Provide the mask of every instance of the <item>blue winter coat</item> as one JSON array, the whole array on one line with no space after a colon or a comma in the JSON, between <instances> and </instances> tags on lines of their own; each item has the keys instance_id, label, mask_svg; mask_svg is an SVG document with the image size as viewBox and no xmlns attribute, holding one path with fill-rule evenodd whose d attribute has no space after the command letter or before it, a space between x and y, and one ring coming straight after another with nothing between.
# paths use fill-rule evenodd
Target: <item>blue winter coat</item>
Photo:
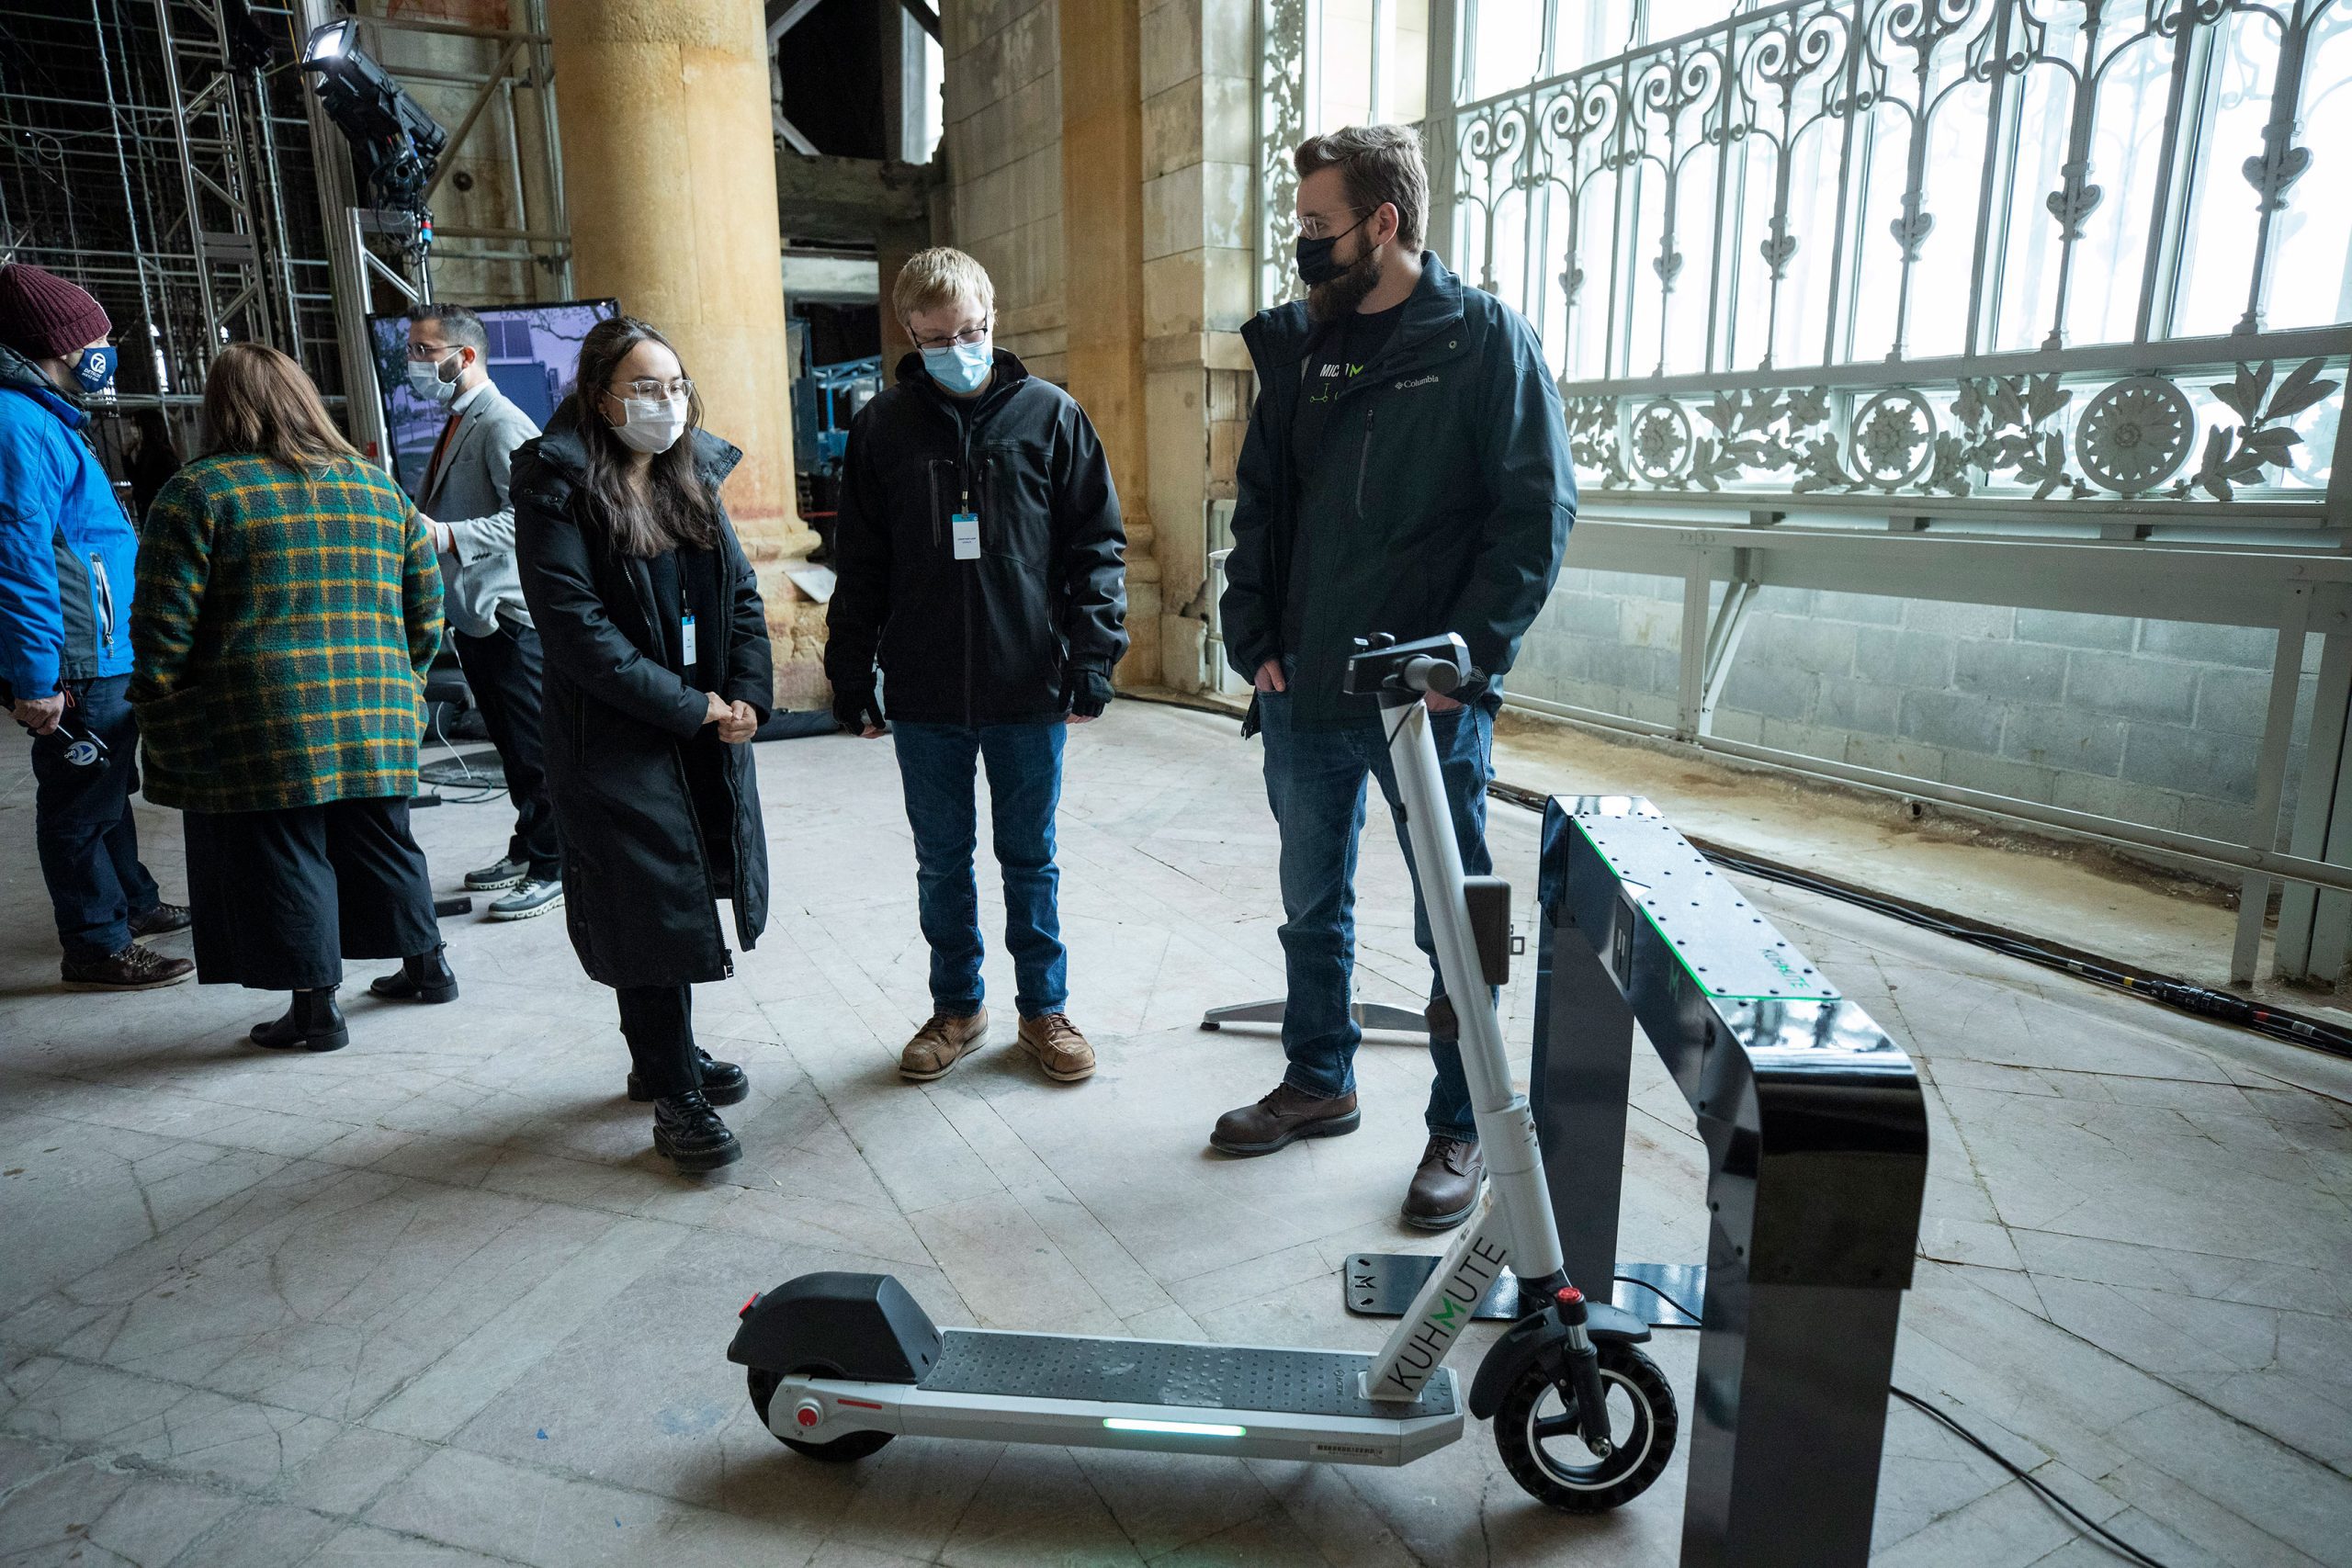
<instances>
[{"instance_id":1,"label":"blue winter coat","mask_svg":"<svg viewBox=\"0 0 2352 1568\"><path fill-rule=\"evenodd\" d=\"M0 346L0 683L12 697L35 698L54 694L64 683L129 674L134 663L129 627L138 540L84 431L89 415L60 392L39 367L6 346Z\"/></svg>"}]
</instances>

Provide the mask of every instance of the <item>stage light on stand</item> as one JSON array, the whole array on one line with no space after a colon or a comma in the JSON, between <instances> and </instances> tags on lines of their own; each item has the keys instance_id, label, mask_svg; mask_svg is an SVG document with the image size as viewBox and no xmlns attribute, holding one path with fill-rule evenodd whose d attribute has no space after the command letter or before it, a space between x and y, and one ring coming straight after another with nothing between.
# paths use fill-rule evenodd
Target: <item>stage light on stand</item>
<instances>
[{"instance_id":1,"label":"stage light on stand","mask_svg":"<svg viewBox=\"0 0 2352 1568\"><path fill-rule=\"evenodd\" d=\"M305 44L300 69L311 77L323 110L352 145L359 176L378 206L405 214L413 223L407 248L419 263L432 243L432 226L424 197L447 141L447 132L359 43L356 18L343 18L314 29Z\"/></svg>"}]
</instances>

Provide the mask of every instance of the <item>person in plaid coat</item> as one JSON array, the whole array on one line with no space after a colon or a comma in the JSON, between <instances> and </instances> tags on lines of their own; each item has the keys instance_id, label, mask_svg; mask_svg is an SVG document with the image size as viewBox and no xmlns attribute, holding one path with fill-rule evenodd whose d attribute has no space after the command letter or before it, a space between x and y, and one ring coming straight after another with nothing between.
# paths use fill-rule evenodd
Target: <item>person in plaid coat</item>
<instances>
[{"instance_id":1,"label":"person in plaid coat","mask_svg":"<svg viewBox=\"0 0 2352 1568\"><path fill-rule=\"evenodd\" d=\"M204 416L211 448L158 493L143 529L131 629L137 665L129 696L141 720L147 798L184 811L198 982L293 992L287 1015L251 1032L256 1045L323 1051L347 1044L348 1032L334 1001L344 958L402 958L424 1000L448 1001L458 990L441 950L424 859L408 828L408 799L414 793L424 677L442 637L441 584L431 544L403 493L340 437L309 378L288 355L261 344L224 348L206 383Z\"/></svg>"}]
</instances>

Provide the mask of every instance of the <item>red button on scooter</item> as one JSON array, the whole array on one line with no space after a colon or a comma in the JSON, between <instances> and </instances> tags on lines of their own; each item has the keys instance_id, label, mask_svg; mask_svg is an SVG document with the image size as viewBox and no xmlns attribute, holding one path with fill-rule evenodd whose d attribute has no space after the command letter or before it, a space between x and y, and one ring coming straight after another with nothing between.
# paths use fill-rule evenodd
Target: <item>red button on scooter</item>
<instances>
[{"instance_id":1,"label":"red button on scooter","mask_svg":"<svg viewBox=\"0 0 2352 1568\"><path fill-rule=\"evenodd\" d=\"M804 1428L814 1427L821 1418L821 1406L814 1401L803 1401L796 1409L795 1417L797 1424Z\"/></svg>"}]
</instances>

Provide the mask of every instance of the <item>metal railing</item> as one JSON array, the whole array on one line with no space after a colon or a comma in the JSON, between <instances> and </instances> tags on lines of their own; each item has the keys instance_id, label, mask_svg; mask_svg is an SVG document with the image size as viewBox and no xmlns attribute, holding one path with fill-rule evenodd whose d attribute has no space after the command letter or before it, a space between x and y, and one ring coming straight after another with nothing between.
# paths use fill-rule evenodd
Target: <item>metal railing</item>
<instances>
[{"instance_id":1,"label":"metal railing","mask_svg":"<svg viewBox=\"0 0 2352 1568\"><path fill-rule=\"evenodd\" d=\"M2083 502L2086 516L2303 532L2344 527L2343 390L2352 344L2352 209L2307 177L2339 118L2352 130L2352 7L2327 0L1792 0L1456 109L1450 130L1455 243L1464 271L1530 317L1560 370L1582 479L1599 491Z\"/></svg>"}]
</instances>

